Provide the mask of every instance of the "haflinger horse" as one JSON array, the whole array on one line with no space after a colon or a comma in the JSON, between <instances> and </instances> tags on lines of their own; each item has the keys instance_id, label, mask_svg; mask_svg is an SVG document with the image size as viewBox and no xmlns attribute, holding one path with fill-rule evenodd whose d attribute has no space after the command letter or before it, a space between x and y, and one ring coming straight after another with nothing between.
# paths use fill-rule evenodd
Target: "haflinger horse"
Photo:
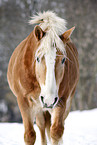
<instances>
[{"instance_id":1,"label":"haflinger horse","mask_svg":"<svg viewBox=\"0 0 97 145\"><path fill-rule=\"evenodd\" d=\"M36 119L36 123L39 128L41 136L41 145L47 145L47 141L46 136L47 135L52 145L61 145L62 137L64 130L64 122L70 110L72 99L74 95L79 77L79 72L78 53L75 45L71 42L70 37L75 27L68 30L66 28L66 21L58 16L52 11L46 11L48 12L39 13L35 16L31 18L30 23L31 24L39 23L34 28L34 29L27 38L22 41L16 48L11 57L9 63L7 76L9 85L12 91L17 98L17 100L22 117L25 130L24 136L24 140L26 145L34 145L36 138L36 134L34 128L34 122Z\"/></svg>"}]
</instances>

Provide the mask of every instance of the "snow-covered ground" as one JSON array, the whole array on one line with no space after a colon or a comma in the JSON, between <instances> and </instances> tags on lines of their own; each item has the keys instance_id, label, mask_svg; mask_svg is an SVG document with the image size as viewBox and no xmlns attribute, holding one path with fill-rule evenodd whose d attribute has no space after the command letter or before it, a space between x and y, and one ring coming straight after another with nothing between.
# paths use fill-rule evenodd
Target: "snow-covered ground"
<instances>
[{"instance_id":1,"label":"snow-covered ground","mask_svg":"<svg viewBox=\"0 0 97 145\"><path fill-rule=\"evenodd\" d=\"M97 145L97 109L95 109L88 111L84 111L80 112L80 111L71 112L67 118L65 122L65 129L63 137L63 145ZM24 145L23 137L24 129L23 124L13 123L0 123L0 145ZM35 129L37 133L37 139L35 145L40 145L40 134L38 129L36 125L35 124ZM48 145L50 145L49 143Z\"/></svg>"}]
</instances>

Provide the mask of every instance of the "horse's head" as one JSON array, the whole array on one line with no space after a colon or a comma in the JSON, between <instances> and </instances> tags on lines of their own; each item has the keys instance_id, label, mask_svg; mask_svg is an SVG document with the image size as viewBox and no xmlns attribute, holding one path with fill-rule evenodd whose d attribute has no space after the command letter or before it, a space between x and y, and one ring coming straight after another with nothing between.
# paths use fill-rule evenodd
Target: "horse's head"
<instances>
[{"instance_id":1,"label":"horse's head","mask_svg":"<svg viewBox=\"0 0 97 145\"><path fill-rule=\"evenodd\" d=\"M35 65L36 77L39 83L41 88L40 98L41 104L42 102L43 107L49 108L53 108L57 103L59 99L58 92L60 84L62 81L63 77L65 74L65 63L67 56L66 58L65 45L62 40L64 39L65 41L66 42L69 38L71 34L74 29L74 27L68 30L63 34L62 33L61 37L57 36L59 38L53 38L52 36L52 32L45 32L38 26L37 25L34 29L34 33L37 40L39 44L39 45L36 51L36 60Z\"/></svg>"}]
</instances>

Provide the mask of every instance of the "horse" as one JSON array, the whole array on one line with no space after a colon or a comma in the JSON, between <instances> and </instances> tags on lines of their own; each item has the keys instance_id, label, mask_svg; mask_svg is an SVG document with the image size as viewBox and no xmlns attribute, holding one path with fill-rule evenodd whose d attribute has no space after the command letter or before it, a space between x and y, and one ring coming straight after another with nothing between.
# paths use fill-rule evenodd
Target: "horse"
<instances>
[{"instance_id":1,"label":"horse","mask_svg":"<svg viewBox=\"0 0 97 145\"><path fill-rule=\"evenodd\" d=\"M47 145L47 140L47 135L52 145L62 145L62 138L64 131L64 123L70 111L73 96L74 96L79 77L79 71L78 54L77 50L75 46L71 40L70 37L75 27L67 30L66 25L66 21L58 16L53 11L47 11L42 13L41 12L33 16L29 22L31 24L38 24L34 28L32 32L17 46L12 55L9 62L7 74L7 77L10 88L14 94L17 98L18 105L21 113L22 118L25 131L24 132L24 140L26 145L34 145L36 138L36 133L34 129L34 122L36 121L37 126L39 127L41 138L41 145Z\"/></svg>"}]
</instances>

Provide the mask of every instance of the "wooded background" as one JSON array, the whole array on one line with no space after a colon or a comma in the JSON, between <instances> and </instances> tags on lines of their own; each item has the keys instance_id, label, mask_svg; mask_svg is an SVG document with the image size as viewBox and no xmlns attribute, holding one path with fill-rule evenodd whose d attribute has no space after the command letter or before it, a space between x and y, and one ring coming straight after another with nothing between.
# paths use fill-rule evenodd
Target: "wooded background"
<instances>
[{"instance_id":1,"label":"wooded background","mask_svg":"<svg viewBox=\"0 0 97 145\"><path fill-rule=\"evenodd\" d=\"M32 26L28 24L28 21L32 15L37 13L36 12L49 10L53 10L55 12L61 17L67 20L67 27L68 29L74 26L76 27L72 35L72 40L75 44L78 50L79 55L80 73L80 78L76 92L75 96L72 103L72 110L75 110L80 109L78 110L91 109L97 107L97 0L0 0L0 121L16 121L20 122L21 118L17 103L16 98L11 92L8 85L7 80L6 73L7 75L7 68L10 57L16 46L26 37L28 36L33 29L34 25Z\"/></svg>"}]
</instances>

